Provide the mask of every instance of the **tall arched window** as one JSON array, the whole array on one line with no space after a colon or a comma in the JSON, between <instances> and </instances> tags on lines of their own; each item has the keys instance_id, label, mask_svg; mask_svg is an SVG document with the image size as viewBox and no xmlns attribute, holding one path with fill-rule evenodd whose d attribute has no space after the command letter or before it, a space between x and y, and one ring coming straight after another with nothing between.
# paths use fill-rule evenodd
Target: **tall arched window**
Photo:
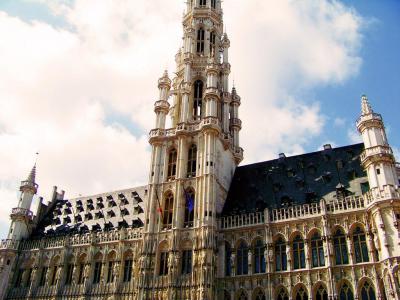
<instances>
[{"instance_id":1,"label":"tall arched window","mask_svg":"<svg viewBox=\"0 0 400 300\"><path fill-rule=\"evenodd\" d=\"M189 189L184 191L185 195L185 212L184 223L184 227L193 227L194 215L195 197L195 193L193 189Z\"/></svg>"},{"instance_id":2,"label":"tall arched window","mask_svg":"<svg viewBox=\"0 0 400 300\"><path fill-rule=\"evenodd\" d=\"M211 7L214 9L216 9L216 0L211 0Z\"/></svg>"},{"instance_id":3,"label":"tall arched window","mask_svg":"<svg viewBox=\"0 0 400 300\"><path fill-rule=\"evenodd\" d=\"M348 253L346 241L346 238L342 230L338 229L337 230L333 238L334 245L335 257L336 265L339 265L348 264Z\"/></svg>"},{"instance_id":4,"label":"tall arched window","mask_svg":"<svg viewBox=\"0 0 400 300\"><path fill-rule=\"evenodd\" d=\"M128 250L124 255L123 275L123 282L126 283L131 281L132 277L133 256L133 255L132 251Z\"/></svg>"},{"instance_id":5,"label":"tall arched window","mask_svg":"<svg viewBox=\"0 0 400 300\"><path fill-rule=\"evenodd\" d=\"M241 241L238 248L237 249L237 262L236 266L237 270L237 275L244 275L248 274L248 249L247 244L243 241Z\"/></svg>"},{"instance_id":6,"label":"tall arched window","mask_svg":"<svg viewBox=\"0 0 400 300\"><path fill-rule=\"evenodd\" d=\"M365 281L362 287L360 295L360 300L376 300L376 297L374 289L372 285L367 281Z\"/></svg>"},{"instance_id":7,"label":"tall arched window","mask_svg":"<svg viewBox=\"0 0 400 300\"><path fill-rule=\"evenodd\" d=\"M358 227L354 230L353 235L354 251L356 264L357 263L367 262L369 261L368 250L366 242L366 237L364 231L359 227Z\"/></svg>"},{"instance_id":8,"label":"tall arched window","mask_svg":"<svg viewBox=\"0 0 400 300\"><path fill-rule=\"evenodd\" d=\"M230 244L227 242L225 242L225 276L231 276L232 266L231 267L232 250Z\"/></svg>"},{"instance_id":9,"label":"tall arched window","mask_svg":"<svg viewBox=\"0 0 400 300\"><path fill-rule=\"evenodd\" d=\"M211 57L215 56L216 42L216 36L215 32L211 31L213 32L210 32L210 55Z\"/></svg>"},{"instance_id":10,"label":"tall arched window","mask_svg":"<svg viewBox=\"0 0 400 300\"><path fill-rule=\"evenodd\" d=\"M301 286L297 291L295 295L295 296L294 300L308 300L308 296L307 292L303 286Z\"/></svg>"},{"instance_id":11,"label":"tall arched window","mask_svg":"<svg viewBox=\"0 0 400 300\"><path fill-rule=\"evenodd\" d=\"M173 192L168 192L165 196L164 208L163 215L163 227L166 228L171 228L172 226L173 213L174 197L172 193Z\"/></svg>"},{"instance_id":12,"label":"tall arched window","mask_svg":"<svg viewBox=\"0 0 400 300\"><path fill-rule=\"evenodd\" d=\"M203 83L201 80L197 80L194 84L194 89L193 108L193 118L196 119L200 119L202 114L202 108L203 88Z\"/></svg>"},{"instance_id":13,"label":"tall arched window","mask_svg":"<svg viewBox=\"0 0 400 300\"><path fill-rule=\"evenodd\" d=\"M276 300L289 300L288 294L285 288L281 287L278 292L277 295L277 296Z\"/></svg>"},{"instance_id":14,"label":"tall arched window","mask_svg":"<svg viewBox=\"0 0 400 300\"><path fill-rule=\"evenodd\" d=\"M340 289L339 300L354 300L354 297L352 289L349 287L347 283L344 283Z\"/></svg>"},{"instance_id":15,"label":"tall arched window","mask_svg":"<svg viewBox=\"0 0 400 300\"><path fill-rule=\"evenodd\" d=\"M189 149L188 154L187 174L188 177L195 177L196 175L197 156L197 149L196 145L193 144Z\"/></svg>"},{"instance_id":16,"label":"tall arched window","mask_svg":"<svg viewBox=\"0 0 400 300\"><path fill-rule=\"evenodd\" d=\"M255 244L254 247L254 273L265 273L266 264L264 254L264 245L261 239L258 239Z\"/></svg>"},{"instance_id":17,"label":"tall arched window","mask_svg":"<svg viewBox=\"0 0 400 300\"><path fill-rule=\"evenodd\" d=\"M275 244L275 259L276 271L286 271L287 269L287 262L286 245L285 241L281 238L279 238Z\"/></svg>"},{"instance_id":18,"label":"tall arched window","mask_svg":"<svg viewBox=\"0 0 400 300\"><path fill-rule=\"evenodd\" d=\"M169 153L168 163L167 178L168 180L175 179L176 173L177 156L177 152L176 149L171 149Z\"/></svg>"},{"instance_id":19,"label":"tall arched window","mask_svg":"<svg viewBox=\"0 0 400 300\"><path fill-rule=\"evenodd\" d=\"M305 268L305 260L304 243L303 239L299 236L301 235L297 235L293 241L293 268L296 269L300 269Z\"/></svg>"},{"instance_id":20,"label":"tall arched window","mask_svg":"<svg viewBox=\"0 0 400 300\"><path fill-rule=\"evenodd\" d=\"M255 293L253 297L254 299L255 300L266 300L266 298L264 292L260 289L258 289Z\"/></svg>"},{"instance_id":21,"label":"tall arched window","mask_svg":"<svg viewBox=\"0 0 400 300\"><path fill-rule=\"evenodd\" d=\"M312 263L312 268L324 266L325 264L324 253L323 242L318 232L317 232L312 236L311 241L311 245Z\"/></svg>"},{"instance_id":22,"label":"tall arched window","mask_svg":"<svg viewBox=\"0 0 400 300\"><path fill-rule=\"evenodd\" d=\"M199 5L202 6L206 6L207 2L207 0L199 0Z\"/></svg>"},{"instance_id":23,"label":"tall arched window","mask_svg":"<svg viewBox=\"0 0 400 300\"><path fill-rule=\"evenodd\" d=\"M328 295L326 289L325 290L324 286L320 285L316 291L316 295L315 300L328 300Z\"/></svg>"},{"instance_id":24,"label":"tall arched window","mask_svg":"<svg viewBox=\"0 0 400 300\"><path fill-rule=\"evenodd\" d=\"M197 32L197 53L201 55L205 54L204 53L205 34L205 32L203 28L199 28Z\"/></svg>"}]
</instances>

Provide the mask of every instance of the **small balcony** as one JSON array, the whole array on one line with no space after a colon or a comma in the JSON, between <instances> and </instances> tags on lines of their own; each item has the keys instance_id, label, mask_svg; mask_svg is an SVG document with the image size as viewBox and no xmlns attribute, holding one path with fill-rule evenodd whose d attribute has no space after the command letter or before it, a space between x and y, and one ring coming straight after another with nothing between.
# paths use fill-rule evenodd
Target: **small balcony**
<instances>
[{"instance_id":1,"label":"small balcony","mask_svg":"<svg viewBox=\"0 0 400 300\"><path fill-rule=\"evenodd\" d=\"M17 207L12 209L11 218L16 217L21 217L29 219L27 220L32 220L33 218L33 212L27 209Z\"/></svg>"},{"instance_id":2,"label":"small balcony","mask_svg":"<svg viewBox=\"0 0 400 300\"><path fill-rule=\"evenodd\" d=\"M385 146L380 145L376 146L368 148L365 149L360 156L360 158L363 164L365 160L372 156L379 155L389 156L393 156L393 154L392 150L389 146Z\"/></svg>"}]
</instances>

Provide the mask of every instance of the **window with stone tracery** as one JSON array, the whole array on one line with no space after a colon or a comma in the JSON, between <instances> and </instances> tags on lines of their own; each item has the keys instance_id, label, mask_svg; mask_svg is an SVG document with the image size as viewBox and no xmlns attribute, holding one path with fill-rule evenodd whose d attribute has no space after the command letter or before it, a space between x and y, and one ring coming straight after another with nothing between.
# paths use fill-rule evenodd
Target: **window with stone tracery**
<instances>
[{"instance_id":1,"label":"window with stone tracery","mask_svg":"<svg viewBox=\"0 0 400 300\"><path fill-rule=\"evenodd\" d=\"M367 281L365 281L361 289L360 296L360 300L376 300L375 290L374 289L372 285Z\"/></svg>"},{"instance_id":2,"label":"window with stone tracery","mask_svg":"<svg viewBox=\"0 0 400 300\"><path fill-rule=\"evenodd\" d=\"M207 0L199 0L199 5L202 6L206 6L207 4Z\"/></svg>"},{"instance_id":3,"label":"window with stone tracery","mask_svg":"<svg viewBox=\"0 0 400 300\"><path fill-rule=\"evenodd\" d=\"M193 108L193 119L197 120L201 118L202 114L202 107L203 89L204 85L202 81L201 80L197 80L194 84L194 89Z\"/></svg>"},{"instance_id":4,"label":"window with stone tracery","mask_svg":"<svg viewBox=\"0 0 400 300\"><path fill-rule=\"evenodd\" d=\"M247 293L246 295L245 291L242 290L239 294L238 300L247 300Z\"/></svg>"},{"instance_id":5,"label":"window with stone tracery","mask_svg":"<svg viewBox=\"0 0 400 300\"><path fill-rule=\"evenodd\" d=\"M169 153L168 160L168 161L167 180L171 180L175 179L176 173L177 155L177 153L176 149L171 149Z\"/></svg>"},{"instance_id":6,"label":"window with stone tracery","mask_svg":"<svg viewBox=\"0 0 400 300\"><path fill-rule=\"evenodd\" d=\"M164 208L163 215L163 224L164 228L171 228L172 224L173 214L174 197L172 193L173 192L168 192L165 196Z\"/></svg>"},{"instance_id":7,"label":"window with stone tracery","mask_svg":"<svg viewBox=\"0 0 400 300\"><path fill-rule=\"evenodd\" d=\"M99 261L95 262L93 277L93 284L97 284L101 282L100 281L102 270L102 262L100 261Z\"/></svg>"},{"instance_id":8,"label":"window with stone tracery","mask_svg":"<svg viewBox=\"0 0 400 300\"><path fill-rule=\"evenodd\" d=\"M354 300L354 295L352 290L347 283L344 283L340 289L339 300Z\"/></svg>"},{"instance_id":9,"label":"window with stone tracery","mask_svg":"<svg viewBox=\"0 0 400 300\"><path fill-rule=\"evenodd\" d=\"M189 149L188 154L187 174L188 177L194 177L196 176L197 156L197 146L193 144Z\"/></svg>"},{"instance_id":10,"label":"window with stone tracery","mask_svg":"<svg viewBox=\"0 0 400 300\"><path fill-rule=\"evenodd\" d=\"M237 275L244 275L248 274L248 248L247 244L243 241L241 241L237 249L237 259L236 261Z\"/></svg>"},{"instance_id":11,"label":"window with stone tracery","mask_svg":"<svg viewBox=\"0 0 400 300\"><path fill-rule=\"evenodd\" d=\"M299 236L301 235L297 235L293 241L293 268L296 269L300 269L305 268L305 260L304 243L303 239Z\"/></svg>"},{"instance_id":12,"label":"window with stone tracery","mask_svg":"<svg viewBox=\"0 0 400 300\"><path fill-rule=\"evenodd\" d=\"M366 241L366 237L364 231L359 227L358 227L354 230L353 235L353 242L355 259L356 263L368 262L369 260L368 249Z\"/></svg>"},{"instance_id":13,"label":"window with stone tracery","mask_svg":"<svg viewBox=\"0 0 400 300\"><path fill-rule=\"evenodd\" d=\"M211 31L213 32L210 32L210 56L213 57L215 56L216 42L216 36L215 32Z\"/></svg>"},{"instance_id":14,"label":"window with stone tracery","mask_svg":"<svg viewBox=\"0 0 400 300\"><path fill-rule=\"evenodd\" d=\"M74 270L74 265L73 263L69 263L67 266L67 271L65 284L68 285L70 285L72 283L72 279Z\"/></svg>"},{"instance_id":15,"label":"window with stone tracery","mask_svg":"<svg viewBox=\"0 0 400 300\"><path fill-rule=\"evenodd\" d=\"M303 288L305 287L300 287L297 291L295 295L295 296L294 300L308 300L308 296L307 291Z\"/></svg>"},{"instance_id":16,"label":"window with stone tracery","mask_svg":"<svg viewBox=\"0 0 400 300\"><path fill-rule=\"evenodd\" d=\"M161 276L163 276L168 274L168 252L164 251L160 253L160 257L159 274Z\"/></svg>"},{"instance_id":17,"label":"window with stone tracery","mask_svg":"<svg viewBox=\"0 0 400 300\"><path fill-rule=\"evenodd\" d=\"M193 227L194 217L195 194L195 193L193 189L187 189L189 190L185 191L185 210L184 223L184 227Z\"/></svg>"},{"instance_id":18,"label":"window with stone tracery","mask_svg":"<svg viewBox=\"0 0 400 300\"><path fill-rule=\"evenodd\" d=\"M192 250L184 250L182 253L182 264L181 273L184 275L191 274L192 272Z\"/></svg>"},{"instance_id":19,"label":"window with stone tracery","mask_svg":"<svg viewBox=\"0 0 400 300\"><path fill-rule=\"evenodd\" d=\"M277 294L277 298L275 299L280 300L289 300L288 294L285 288L281 287L278 292Z\"/></svg>"},{"instance_id":20,"label":"window with stone tracery","mask_svg":"<svg viewBox=\"0 0 400 300\"><path fill-rule=\"evenodd\" d=\"M211 0L211 6L214 10L216 7L216 0Z\"/></svg>"},{"instance_id":21,"label":"window with stone tracery","mask_svg":"<svg viewBox=\"0 0 400 300\"><path fill-rule=\"evenodd\" d=\"M255 300L266 300L266 298L264 293L260 288L256 293L254 297L253 295L254 299Z\"/></svg>"},{"instance_id":22,"label":"window with stone tracery","mask_svg":"<svg viewBox=\"0 0 400 300\"><path fill-rule=\"evenodd\" d=\"M320 285L318 289L317 288L316 293L315 300L328 300L328 295L326 289L325 290L324 286Z\"/></svg>"},{"instance_id":23,"label":"window with stone tracery","mask_svg":"<svg viewBox=\"0 0 400 300\"><path fill-rule=\"evenodd\" d=\"M320 235L317 232L312 236L311 241L311 246L312 266L312 268L325 266L325 260L324 253L323 242Z\"/></svg>"},{"instance_id":24,"label":"window with stone tracery","mask_svg":"<svg viewBox=\"0 0 400 300\"><path fill-rule=\"evenodd\" d=\"M199 28L197 32L197 44L196 51L197 49L197 54L202 55L204 54L205 46L204 48L205 42L205 32L203 28Z\"/></svg>"},{"instance_id":25,"label":"window with stone tracery","mask_svg":"<svg viewBox=\"0 0 400 300\"><path fill-rule=\"evenodd\" d=\"M279 238L275 244L275 263L276 271L286 271L287 269L287 262L286 245L285 241L281 238Z\"/></svg>"},{"instance_id":26,"label":"window with stone tracery","mask_svg":"<svg viewBox=\"0 0 400 300\"><path fill-rule=\"evenodd\" d=\"M346 242L346 238L342 230L338 229L333 237L334 248L336 265L340 265L347 264L349 263L348 256L348 251Z\"/></svg>"},{"instance_id":27,"label":"window with stone tracery","mask_svg":"<svg viewBox=\"0 0 400 300\"><path fill-rule=\"evenodd\" d=\"M265 273L266 267L266 263L264 253L265 248L263 243L261 239L258 239L255 244L254 247L254 273Z\"/></svg>"}]
</instances>

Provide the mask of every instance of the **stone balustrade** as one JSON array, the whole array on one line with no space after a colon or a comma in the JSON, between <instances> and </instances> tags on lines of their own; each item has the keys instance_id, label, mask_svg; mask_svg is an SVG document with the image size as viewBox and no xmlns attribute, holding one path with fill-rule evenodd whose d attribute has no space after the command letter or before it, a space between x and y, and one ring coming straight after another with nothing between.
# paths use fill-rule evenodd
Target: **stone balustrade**
<instances>
[{"instance_id":1,"label":"stone balustrade","mask_svg":"<svg viewBox=\"0 0 400 300\"><path fill-rule=\"evenodd\" d=\"M390 185L385 185L382 190L381 190L377 188L371 190L364 196L366 196L366 200L367 206L371 204L375 201L394 200L400 200L400 194L399 190L395 187Z\"/></svg>"},{"instance_id":2,"label":"stone balustrade","mask_svg":"<svg viewBox=\"0 0 400 300\"><path fill-rule=\"evenodd\" d=\"M33 218L33 212L28 209L17 207L12 209L11 217L15 216L17 217L19 216L28 218L30 220L34 219Z\"/></svg>"},{"instance_id":3,"label":"stone balustrade","mask_svg":"<svg viewBox=\"0 0 400 300\"><path fill-rule=\"evenodd\" d=\"M5 239L0 241L0 249L4 249L17 250L19 248L19 244L20 242L15 240L9 239Z\"/></svg>"},{"instance_id":4,"label":"stone balustrade","mask_svg":"<svg viewBox=\"0 0 400 300\"><path fill-rule=\"evenodd\" d=\"M360 116L357 120L356 123L359 124L365 121L370 121L368 120L376 119L381 121L383 120L381 115L376 113L371 113L373 114L364 115Z\"/></svg>"},{"instance_id":5,"label":"stone balustrade","mask_svg":"<svg viewBox=\"0 0 400 300\"><path fill-rule=\"evenodd\" d=\"M388 146L385 146L379 145L373 147L367 148L361 153L360 157L361 161L363 161L367 158L374 155L380 154L393 155L392 149Z\"/></svg>"},{"instance_id":6,"label":"stone balustrade","mask_svg":"<svg viewBox=\"0 0 400 300\"><path fill-rule=\"evenodd\" d=\"M221 229L232 228L251 226L253 226L266 223L265 222L264 213L262 212L258 212L254 213L244 214L224 217L219 220L219 226Z\"/></svg>"}]
</instances>

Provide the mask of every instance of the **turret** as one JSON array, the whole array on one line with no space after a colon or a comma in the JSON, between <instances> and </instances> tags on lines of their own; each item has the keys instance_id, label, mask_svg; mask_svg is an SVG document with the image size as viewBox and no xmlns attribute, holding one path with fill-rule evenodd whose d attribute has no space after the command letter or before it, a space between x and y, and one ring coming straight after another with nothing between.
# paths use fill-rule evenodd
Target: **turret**
<instances>
[{"instance_id":1,"label":"turret","mask_svg":"<svg viewBox=\"0 0 400 300\"><path fill-rule=\"evenodd\" d=\"M374 112L368 100L367 96L363 95L361 101L362 114L357 121L357 128L361 135L365 146L365 150L361 157L361 161L364 168L367 172L371 190L375 190L382 191L389 186L393 187L397 187L398 183L397 174L396 176L395 159L391 147L389 146L382 117L381 115Z\"/></svg>"},{"instance_id":2,"label":"turret","mask_svg":"<svg viewBox=\"0 0 400 300\"><path fill-rule=\"evenodd\" d=\"M168 101L169 93L171 86L171 81L168 76L168 72L166 70L163 75L159 80L158 82L159 94L159 99L160 100L156 101L154 110L156 114L156 124L155 128L158 129L165 129L166 119L167 113L168 115L170 105L169 105Z\"/></svg>"},{"instance_id":3,"label":"turret","mask_svg":"<svg viewBox=\"0 0 400 300\"><path fill-rule=\"evenodd\" d=\"M35 181L36 173L36 163L30 172L27 179L21 182L20 190L21 192L20 198L17 207L12 209L12 212L10 216L11 220L11 224L8 236L8 239L17 240L25 239L29 236L31 227L31 223L33 218L33 214L31 210L30 210L32 202L34 196L37 192L38 186Z\"/></svg>"}]
</instances>

